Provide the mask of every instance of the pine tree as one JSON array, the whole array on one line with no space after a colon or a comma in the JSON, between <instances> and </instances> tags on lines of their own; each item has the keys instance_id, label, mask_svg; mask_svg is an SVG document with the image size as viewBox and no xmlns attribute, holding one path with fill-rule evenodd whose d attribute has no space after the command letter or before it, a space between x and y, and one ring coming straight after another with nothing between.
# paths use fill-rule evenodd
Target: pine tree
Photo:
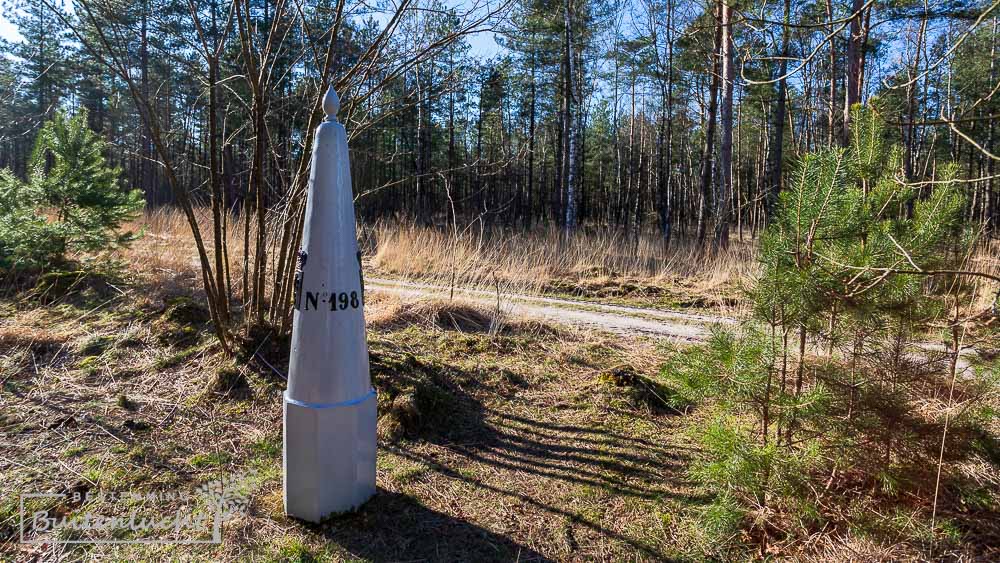
<instances>
[{"instance_id":1,"label":"pine tree","mask_svg":"<svg viewBox=\"0 0 1000 563\"><path fill-rule=\"evenodd\" d=\"M5 169L0 177L0 259L6 266L32 267L43 266L61 261L69 252L95 252L128 243L135 236L131 233L117 233L121 224L134 217L143 206L141 192L121 190L119 179L122 170L107 165L104 154L108 149L107 143L87 126L87 113L83 110L71 118L59 110L51 121L46 122L39 133L30 161L28 182L22 183Z\"/></svg>"},{"instance_id":2,"label":"pine tree","mask_svg":"<svg viewBox=\"0 0 1000 563\"><path fill-rule=\"evenodd\" d=\"M69 38L68 31L57 14L53 13L47 4L38 0L25 0L15 14L12 20L24 40L14 45L13 54L24 62L19 67L21 82L29 86L30 95L33 99L33 117L37 127L45 119L52 117L66 88L69 78L70 69L67 63L67 51L66 44Z\"/></svg>"},{"instance_id":3,"label":"pine tree","mask_svg":"<svg viewBox=\"0 0 1000 563\"><path fill-rule=\"evenodd\" d=\"M71 118L60 110L41 130L31 157L30 188L42 204L55 212L60 250L97 251L128 240L128 235L117 235L115 231L121 223L133 217L142 207L141 192L122 190L119 185L120 169L106 165L104 154L108 148L106 142L87 126L87 112L81 111Z\"/></svg>"},{"instance_id":4,"label":"pine tree","mask_svg":"<svg viewBox=\"0 0 1000 563\"><path fill-rule=\"evenodd\" d=\"M771 534L768 525L786 514L799 519L804 529L834 515L820 514L837 473L862 482L860 488L888 495L921 495L920 481L938 461L941 419L920 419L921 405L947 410L935 386L955 381L955 347L943 356L930 354L920 343L960 295L953 289L961 284L934 284L935 277L953 281L972 245L962 222L966 202L955 181L955 166L943 166L937 181L921 190L905 181L901 150L890 142L879 110L856 105L852 110L849 147L820 150L805 156L790 175L777 203L775 218L760 239L760 271L752 292L754 319L732 333L718 332L707 346L679 353L663 370L682 403L710 402L715 411L711 422L698 433L706 453L694 474L717 494L713 502L701 515L708 542L730 535L746 524L766 556ZM992 383L988 376L960 382L966 397L985 396ZM976 426L946 436L952 441L965 440L964 447L952 449L968 454ZM951 424L977 424L972 414ZM824 475L825 484L808 483L814 475ZM972 399L964 408L977 413Z\"/></svg>"}]
</instances>

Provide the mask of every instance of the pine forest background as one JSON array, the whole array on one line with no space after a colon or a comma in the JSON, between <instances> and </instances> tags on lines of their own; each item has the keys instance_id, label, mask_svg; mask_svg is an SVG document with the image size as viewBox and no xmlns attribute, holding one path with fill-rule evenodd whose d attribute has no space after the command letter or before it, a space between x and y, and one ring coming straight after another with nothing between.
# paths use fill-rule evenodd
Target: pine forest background
<instances>
[{"instance_id":1,"label":"pine forest background","mask_svg":"<svg viewBox=\"0 0 1000 563\"><path fill-rule=\"evenodd\" d=\"M301 197L311 131L321 118L317 103L324 85L333 82L343 100L341 119L349 131L359 214L364 220L400 216L426 224L481 220L484 226L605 225L631 235L646 232L725 244L730 232L747 237L761 229L784 181L783 172L800 154L845 142L850 105L875 98L903 152L905 181L934 180L939 162L957 162L967 195L967 219L995 224L999 210L996 173L998 90L996 3L956 1L711 2L680 0L506 0L449 5L436 0L403 0L397 4L321 0L204 2L80 0L18 0L6 3L4 13L24 40L0 43L0 166L23 177L38 128L59 109L87 109L90 126L111 141L126 184L142 190L149 208L189 201L196 207L216 197L219 209L260 213L263 222L292 213ZM469 44L486 33L500 46L474 49Z\"/></svg>"}]
</instances>

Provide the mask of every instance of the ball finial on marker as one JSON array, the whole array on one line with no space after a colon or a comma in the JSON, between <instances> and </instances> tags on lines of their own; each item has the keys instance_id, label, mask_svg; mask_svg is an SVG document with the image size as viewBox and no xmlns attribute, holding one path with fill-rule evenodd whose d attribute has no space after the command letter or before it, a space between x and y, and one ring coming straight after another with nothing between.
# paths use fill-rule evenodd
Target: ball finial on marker
<instances>
[{"instance_id":1,"label":"ball finial on marker","mask_svg":"<svg viewBox=\"0 0 1000 563\"><path fill-rule=\"evenodd\" d=\"M323 109L327 120L336 120L336 115L339 111L340 107L340 102L339 97L331 84L323 99Z\"/></svg>"}]
</instances>

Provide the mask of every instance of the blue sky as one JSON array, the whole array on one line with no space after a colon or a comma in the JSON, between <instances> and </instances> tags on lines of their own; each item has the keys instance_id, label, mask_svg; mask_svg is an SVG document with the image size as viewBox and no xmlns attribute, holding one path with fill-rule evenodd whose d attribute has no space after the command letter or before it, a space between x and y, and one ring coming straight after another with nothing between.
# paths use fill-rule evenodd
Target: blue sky
<instances>
[{"instance_id":1,"label":"blue sky","mask_svg":"<svg viewBox=\"0 0 1000 563\"><path fill-rule=\"evenodd\" d=\"M471 47L473 55L481 57L488 57L497 53L500 49L492 32L486 31L471 35L467 39ZM20 41L21 37L18 33L15 26L7 19L3 13L0 13L0 38L12 41Z\"/></svg>"},{"instance_id":2,"label":"blue sky","mask_svg":"<svg viewBox=\"0 0 1000 563\"><path fill-rule=\"evenodd\" d=\"M0 38L14 41L20 39L20 35L17 33L16 29L6 18L3 14L0 14Z\"/></svg>"},{"instance_id":3,"label":"blue sky","mask_svg":"<svg viewBox=\"0 0 1000 563\"><path fill-rule=\"evenodd\" d=\"M495 39L495 34L490 31L485 31L469 36L468 41L470 45L472 54L475 56L489 57L495 54L501 49Z\"/></svg>"}]
</instances>

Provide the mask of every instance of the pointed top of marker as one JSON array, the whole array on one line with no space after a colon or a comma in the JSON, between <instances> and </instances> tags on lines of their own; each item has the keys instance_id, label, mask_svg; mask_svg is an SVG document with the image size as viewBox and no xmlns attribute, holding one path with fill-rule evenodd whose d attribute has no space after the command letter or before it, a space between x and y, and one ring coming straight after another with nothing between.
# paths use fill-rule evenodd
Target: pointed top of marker
<instances>
[{"instance_id":1,"label":"pointed top of marker","mask_svg":"<svg viewBox=\"0 0 1000 563\"><path fill-rule=\"evenodd\" d=\"M325 115L327 120L336 120L336 115L339 111L340 107L340 102L339 97L332 85L331 85L324 96L322 104Z\"/></svg>"}]
</instances>

